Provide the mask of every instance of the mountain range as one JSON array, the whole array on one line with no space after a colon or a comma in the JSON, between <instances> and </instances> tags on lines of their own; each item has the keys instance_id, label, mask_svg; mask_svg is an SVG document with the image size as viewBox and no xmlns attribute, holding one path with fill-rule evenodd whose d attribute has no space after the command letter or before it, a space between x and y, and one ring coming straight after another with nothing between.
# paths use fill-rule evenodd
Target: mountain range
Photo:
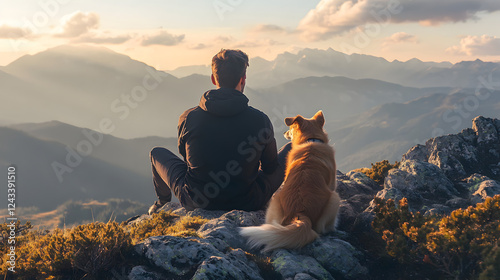
<instances>
[{"instance_id":1,"label":"mountain range","mask_svg":"<svg viewBox=\"0 0 500 280\"><path fill-rule=\"evenodd\" d=\"M255 88L260 88L273 86L299 78L311 76L342 76L354 79L376 79L411 87L456 87L475 88L481 85L483 79L496 81L500 80L500 63L484 62L480 60L459 62L455 64L448 62L424 62L416 58L404 62L396 60L390 61L380 57L358 54L345 54L332 49L322 50L305 48L294 54L286 52L277 56L274 60L268 60L258 57L251 59L247 74L248 80ZM186 76L194 73L206 75L210 74L210 66L195 65L197 66L184 66L167 72L175 76Z\"/></svg>"},{"instance_id":2,"label":"mountain range","mask_svg":"<svg viewBox=\"0 0 500 280\"><path fill-rule=\"evenodd\" d=\"M177 152L176 129L179 115L185 110L197 105L203 92L213 87L208 76L210 69L206 66L185 67L165 72L108 49L81 45L56 47L37 54L25 56L0 69L0 96L5 102L0 103L0 167L5 170L9 164L16 164L19 172L19 205L26 207L35 206L41 211L49 211L71 199L92 199L103 200L113 198L132 199L149 205L154 199L148 154L153 146L163 146ZM346 55L331 49L325 50L304 49L296 54L285 53L270 61L258 57L251 59L245 93L249 97L251 105L265 112L272 120L278 144L283 145L287 141L280 135L287 129L283 122L283 118L300 114L308 118L321 108L327 118L326 129L335 147L338 168L344 172L386 159L393 161L415 144L439 135L458 132L469 125L472 118L478 115L495 118L500 117L499 64L477 60L453 64L449 63L423 62L417 59L402 62L364 55ZM65 163L70 152L90 141L88 135L98 136L102 132L102 140L96 145L92 144L90 153L70 172L65 172L61 183L53 169L53 162ZM6 175L1 173L0 180L4 180Z\"/></svg>"}]
</instances>

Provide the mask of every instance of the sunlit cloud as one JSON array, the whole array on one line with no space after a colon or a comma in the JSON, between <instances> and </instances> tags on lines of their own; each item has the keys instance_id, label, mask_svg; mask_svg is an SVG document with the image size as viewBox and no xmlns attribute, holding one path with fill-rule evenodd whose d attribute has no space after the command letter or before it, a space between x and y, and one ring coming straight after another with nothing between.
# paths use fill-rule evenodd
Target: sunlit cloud
<instances>
[{"instance_id":1,"label":"sunlit cloud","mask_svg":"<svg viewBox=\"0 0 500 280\"><path fill-rule=\"evenodd\" d=\"M260 40L245 40L239 41L235 43L230 47L235 48L251 48L262 47L278 45L283 44L279 42L271 39L262 39Z\"/></svg>"},{"instance_id":2,"label":"sunlit cloud","mask_svg":"<svg viewBox=\"0 0 500 280\"><path fill-rule=\"evenodd\" d=\"M31 35L32 34L31 30L18 27L9 26L4 24L5 25L0 26L0 39L16 39L25 38Z\"/></svg>"},{"instance_id":3,"label":"sunlit cloud","mask_svg":"<svg viewBox=\"0 0 500 280\"><path fill-rule=\"evenodd\" d=\"M260 24L258 25L253 27L250 31L253 33L288 33L288 31L284 28L280 26L272 24Z\"/></svg>"},{"instance_id":4,"label":"sunlit cloud","mask_svg":"<svg viewBox=\"0 0 500 280\"><path fill-rule=\"evenodd\" d=\"M490 13L500 10L500 1L496 0L417 0L419 1L409 0L390 1L382 0L321 0L315 8L309 12L299 23L297 30L301 32L303 39L307 41L316 41L325 40L355 28L371 24L385 25L391 23L417 22L423 25L436 25L444 23L464 22L470 20L478 20L478 12L485 12Z\"/></svg>"},{"instance_id":5,"label":"sunlit cloud","mask_svg":"<svg viewBox=\"0 0 500 280\"><path fill-rule=\"evenodd\" d=\"M393 43L418 43L418 40L416 36L409 34L405 32L399 32L392 34L392 35L384 40L384 43L388 44Z\"/></svg>"},{"instance_id":6,"label":"sunlit cloud","mask_svg":"<svg viewBox=\"0 0 500 280\"><path fill-rule=\"evenodd\" d=\"M199 44L189 45L188 48L194 50L198 50L205 49L210 47L211 46L203 43L197 43Z\"/></svg>"},{"instance_id":7,"label":"sunlit cloud","mask_svg":"<svg viewBox=\"0 0 500 280\"><path fill-rule=\"evenodd\" d=\"M476 55L493 56L500 55L500 38L495 36L483 35L481 36L466 36L461 39L460 45L451 47L446 50L449 53L456 55Z\"/></svg>"},{"instance_id":8,"label":"sunlit cloud","mask_svg":"<svg viewBox=\"0 0 500 280\"><path fill-rule=\"evenodd\" d=\"M147 35L143 37L142 42L141 44L144 46L155 45L172 46L177 45L183 41L185 37L185 35L184 34L178 35L173 35L166 31L161 31L153 35Z\"/></svg>"},{"instance_id":9,"label":"sunlit cloud","mask_svg":"<svg viewBox=\"0 0 500 280\"><path fill-rule=\"evenodd\" d=\"M101 35L90 33L83 35L74 40L73 41L73 42L84 43L105 44L121 44L125 42L126 42L132 38L130 35L116 35L116 36L109 34L105 33Z\"/></svg>"},{"instance_id":10,"label":"sunlit cloud","mask_svg":"<svg viewBox=\"0 0 500 280\"><path fill-rule=\"evenodd\" d=\"M62 31L54 35L57 37L77 37L87 33L91 30L99 28L100 18L97 13L87 12L89 13L78 11L71 14L67 15L62 18Z\"/></svg>"}]
</instances>

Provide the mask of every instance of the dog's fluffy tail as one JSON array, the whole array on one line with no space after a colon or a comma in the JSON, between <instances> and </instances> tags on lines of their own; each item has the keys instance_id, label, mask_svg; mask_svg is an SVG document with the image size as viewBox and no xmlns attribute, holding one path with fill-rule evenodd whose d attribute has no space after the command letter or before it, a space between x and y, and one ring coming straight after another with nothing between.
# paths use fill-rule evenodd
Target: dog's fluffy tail
<instances>
[{"instance_id":1,"label":"dog's fluffy tail","mask_svg":"<svg viewBox=\"0 0 500 280\"><path fill-rule=\"evenodd\" d=\"M284 226L276 223L270 224L266 224L259 226L246 227L240 229L240 234L249 238L248 244L252 247L257 247L265 244L263 251L268 251L279 248L283 248L294 249L302 247L316 239L318 235L312 228L312 223L309 217L299 213L298 216L294 219L290 225Z\"/></svg>"}]
</instances>

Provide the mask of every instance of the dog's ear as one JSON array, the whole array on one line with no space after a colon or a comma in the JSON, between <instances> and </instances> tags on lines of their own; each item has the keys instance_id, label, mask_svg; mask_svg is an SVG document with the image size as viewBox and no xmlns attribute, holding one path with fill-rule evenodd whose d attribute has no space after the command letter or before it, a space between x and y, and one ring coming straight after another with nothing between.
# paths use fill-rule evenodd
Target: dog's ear
<instances>
[{"instance_id":1,"label":"dog's ear","mask_svg":"<svg viewBox=\"0 0 500 280\"><path fill-rule=\"evenodd\" d=\"M294 123L298 123L296 124L301 125L304 119L301 115L297 115L296 117L291 117L285 118L285 123L287 126L291 126Z\"/></svg>"},{"instance_id":2,"label":"dog's ear","mask_svg":"<svg viewBox=\"0 0 500 280\"><path fill-rule=\"evenodd\" d=\"M313 119L315 119L322 128L325 122L324 116L322 110L318 111L313 117Z\"/></svg>"}]
</instances>

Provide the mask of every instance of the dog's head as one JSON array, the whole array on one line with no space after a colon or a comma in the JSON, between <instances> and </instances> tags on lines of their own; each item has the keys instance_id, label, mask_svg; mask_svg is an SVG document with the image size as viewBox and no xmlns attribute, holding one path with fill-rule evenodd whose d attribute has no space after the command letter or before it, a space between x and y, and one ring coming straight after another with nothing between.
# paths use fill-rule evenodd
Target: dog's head
<instances>
[{"instance_id":1,"label":"dog's head","mask_svg":"<svg viewBox=\"0 0 500 280\"><path fill-rule=\"evenodd\" d=\"M328 143L328 137L323 128L325 121L324 116L321 110L320 110L310 119L305 118L300 115L293 117L285 118L285 124L290 128L284 135L286 139L290 140L294 143L300 144L309 141L313 141L318 140L319 142Z\"/></svg>"}]
</instances>

